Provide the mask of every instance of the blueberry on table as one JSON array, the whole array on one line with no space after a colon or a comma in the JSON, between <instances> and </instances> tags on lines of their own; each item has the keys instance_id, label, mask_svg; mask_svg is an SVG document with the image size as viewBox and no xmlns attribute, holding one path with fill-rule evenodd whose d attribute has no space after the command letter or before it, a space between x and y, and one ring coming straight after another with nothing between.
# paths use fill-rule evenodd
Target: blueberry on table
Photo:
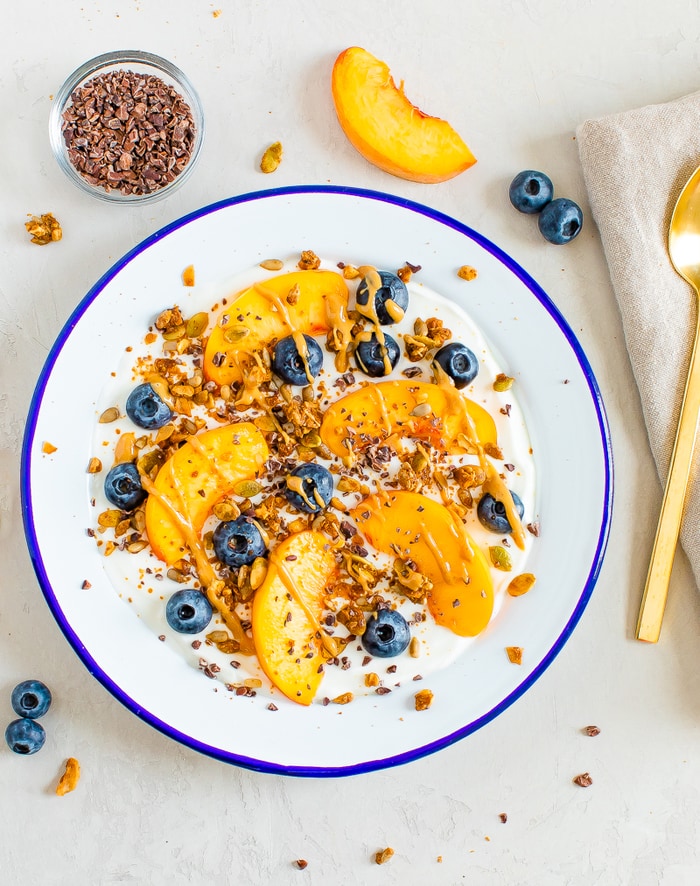
<instances>
[{"instance_id":1,"label":"blueberry on table","mask_svg":"<svg viewBox=\"0 0 700 886\"><path fill-rule=\"evenodd\" d=\"M172 412L168 406L148 382L137 386L129 395L126 402L126 412L130 419L139 427L149 430L159 429L169 423L172 418Z\"/></svg>"},{"instance_id":2,"label":"blueberry on table","mask_svg":"<svg viewBox=\"0 0 700 886\"><path fill-rule=\"evenodd\" d=\"M225 521L218 524L213 533L213 546L217 557L224 565L235 568L251 564L256 558L264 555L266 551L266 545L259 528L253 521L243 515L233 520Z\"/></svg>"},{"instance_id":3,"label":"blueberry on table","mask_svg":"<svg viewBox=\"0 0 700 886\"><path fill-rule=\"evenodd\" d=\"M171 628L179 633L190 634L196 634L205 629L211 621L213 614L212 606L206 596L200 591L192 589L183 589L173 593L166 603L166 619Z\"/></svg>"},{"instance_id":4,"label":"blueberry on table","mask_svg":"<svg viewBox=\"0 0 700 886\"><path fill-rule=\"evenodd\" d=\"M23 717L10 722L5 731L5 740L10 749L17 754L29 755L35 753L41 749L45 743L46 735L44 728L36 720Z\"/></svg>"},{"instance_id":5,"label":"blueberry on table","mask_svg":"<svg viewBox=\"0 0 700 886\"><path fill-rule=\"evenodd\" d=\"M400 352L398 344L394 338L384 333L384 343L379 342L377 334L373 332L369 339L360 341L355 350L355 360L358 368L370 377L382 377L389 374L395 367L399 360Z\"/></svg>"},{"instance_id":6,"label":"blueberry on table","mask_svg":"<svg viewBox=\"0 0 700 886\"><path fill-rule=\"evenodd\" d=\"M147 493L143 488L138 470L135 464L129 462L117 464L110 469L105 478L104 485L104 492L109 502L119 509L126 511L132 511L145 500Z\"/></svg>"},{"instance_id":7,"label":"blueberry on table","mask_svg":"<svg viewBox=\"0 0 700 886\"><path fill-rule=\"evenodd\" d=\"M573 201L567 198L558 198L549 203L542 211L538 219L539 230L546 240L557 245L562 245L571 241L580 233L583 223L583 214L581 208Z\"/></svg>"},{"instance_id":8,"label":"blueberry on table","mask_svg":"<svg viewBox=\"0 0 700 886\"><path fill-rule=\"evenodd\" d=\"M394 273L387 271L378 271L381 283L374 296L375 310L380 325L391 325L401 320L408 306L409 298L408 290L404 282ZM356 303L362 306L367 306L371 289L367 276L361 280L356 293Z\"/></svg>"},{"instance_id":9,"label":"blueberry on table","mask_svg":"<svg viewBox=\"0 0 700 886\"><path fill-rule=\"evenodd\" d=\"M291 505L298 510L307 513L318 513L327 507L333 495L333 476L324 466L311 462L302 464L293 469L287 477L284 492Z\"/></svg>"},{"instance_id":10,"label":"blueberry on table","mask_svg":"<svg viewBox=\"0 0 700 886\"><path fill-rule=\"evenodd\" d=\"M517 174L509 186L509 197L512 204L518 211L528 214L534 214L539 212L552 200L554 191L552 182L546 174L533 170L525 170Z\"/></svg>"},{"instance_id":11,"label":"blueberry on table","mask_svg":"<svg viewBox=\"0 0 700 886\"><path fill-rule=\"evenodd\" d=\"M497 500L489 493L485 493L481 498L477 507L477 516L484 527L495 533L502 534L509 534L513 531L506 515L506 508L503 502ZM521 519L524 513L524 506L519 496L515 493L511 491L511 495L517 511Z\"/></svg>"},{"instance_id":12,"label":"blueberry on table","mask_svg":"<svg viewBox=\"0 0 700 886\"><path fill-rule=\"evenodd\" d=\"M305 334L300 334L283 337L275 346L272 361L273 372L281 378L285 383L306 386L319 374L323 364L323 351L317 342L311 337ZM300 353L299 346L303 342L304 354Z\"/></svg>"},{"instance_id":13,"label":"blueberry on table","mask_svg":"<svg viewBox=\"0 0 700 886\"><path fill-rule=\"evenodd\" d=\"M365 632L361 637L361 641L367 653L374 656L384 658L397 656L406 650L410 642L410 631L407 621L398 611L389 609L381 609L367 620Z\"/></svg>"},{"instance_id":14,"label":"blueberry on table","mask_svg":"<svg viewBox=\"0 0 700 886\"><path fill-rule=\"evenodd\" d=\"M13 690L11 696L12 707L17 715L24 718L35 719L44 715L49 709L52 699L51 692L43 682L35 679L30 679L20 682Z\"/></svg>"},{"instance_id":15,"label":"blueberry on table","mask_svg":"<svg viewBox=\"0 0 700 886\"><path fill-rule=\"evenodd\" d=\"M479 364L476 356L472 350L460 342L452 342L439 349L433 358L453 381L456 388L461 389L465 387L475 379L479 371Z\"/></svg>"}]
</instances>

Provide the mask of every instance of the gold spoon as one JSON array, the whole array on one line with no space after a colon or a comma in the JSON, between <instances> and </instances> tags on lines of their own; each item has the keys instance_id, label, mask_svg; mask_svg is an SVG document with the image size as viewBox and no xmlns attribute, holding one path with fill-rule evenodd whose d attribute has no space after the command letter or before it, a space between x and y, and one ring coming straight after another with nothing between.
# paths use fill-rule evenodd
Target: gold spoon
<instances>
[{"instance_id":1,"label":"gold spoon","mask_svg":"<svg viewBox=\"0 0 700 886\"><path fill-rule=\"evenodd\" d=\"M669 471L637 626L636 638L649 642L658 642L675 551L678 539L696 436L700 406L700 248L700 166L685 185L676 203L670 223L668 237L668 252L674 268L695 290L698 297L698 314L694 342Z\"/></svg>"}]
</instances>

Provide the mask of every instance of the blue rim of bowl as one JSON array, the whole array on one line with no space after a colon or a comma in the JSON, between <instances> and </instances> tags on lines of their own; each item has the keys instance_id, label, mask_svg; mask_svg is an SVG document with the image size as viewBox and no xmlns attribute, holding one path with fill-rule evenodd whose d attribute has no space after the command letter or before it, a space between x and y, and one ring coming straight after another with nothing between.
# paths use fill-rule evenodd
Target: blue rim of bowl
<instances>
[{"instance_id":1,"label":"blue rim of bowl","mask_svg":"<svg viewBox=\"0 0 700 886\"><path fill-rule=\"evenodd\" d=\"M546 293L524 269L492 242L469 227L447 215L416 202L386 193L347 186L319 185L303 185L251 192L207 205L172 222L150 236L127 253L110 268L87 293L67 321L50 351L35 388L28 415L21 456L21 502L25 533L33 566L45 598L61 630L90 673L134 714L172 739L208 756L254 771L301 777L334 777L360 774L405 764L445 748L481 728L513 704L546 670L563 647L583 614L599 575L608 541L613 505L613 455L607 418L599 387L587 357L568 323ZM83 314L108 283L134 258L171 232L209 214L237 204L289 195L313 193L343 195L390 203L427 217L467 236L507 267L532 293L556 323L572 350L584 374L596 413L604 459L604 501L598 540L588 576L573 612L564 628L543 659L521 684L488 712L457 730L437 740L397 755L344 766L321 767L281 765L244 756L205 744L179 731L144 709L130 697L99 667L64 616L44 567L33 521L30 472L31 454L38 416L47 382L63 346Z\"/></svg>"}]
</instances>

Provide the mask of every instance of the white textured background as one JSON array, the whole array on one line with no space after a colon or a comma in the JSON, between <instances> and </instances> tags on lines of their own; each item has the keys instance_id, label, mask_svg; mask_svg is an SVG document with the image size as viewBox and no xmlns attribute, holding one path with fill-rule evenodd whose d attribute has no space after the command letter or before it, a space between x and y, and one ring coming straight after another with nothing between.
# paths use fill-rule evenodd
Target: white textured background
<instances>
[{"instance_id":1,"label":"white textured background","mask_svg":"<svg viewBox=\"0 0 700 886\"><path fill-rule=\"evenodd\" d=\"M678 556L661 644L647 647L631 639L661 497L597 233L591 222L568 248L545 245L533 221L511 210L506 186L520 168L548 171L559 193L586 204L573 130L583 119L677 97L700 87L700 13L697 0L588 0L574 5L551 0L294 2L143 0L17 4L5 0L0 48L0 725L12 719L8 692L28 675L46 679L54 693L45 749L33 758L19 758L0 746L0 884L25 884L411 884L675 886L700 880L700 604L686 561ZM27 405L48 350L75 304L112 263L144 237L186 212L235 193L280 185L327 182L376 188L430 204L478 229L510 253L542 284L568 319L589 355L606 401L616 455L616 507L608 555L591 603L568 645L538 683L511 708L481 731L440 753L397 770L331 781L286 779L237 770L182 748L136 719L92 679L61 635L41 596L24 544L19 507L19 454ZM101 204L76 191L52 159L46 132L51 96L72 69L99 52L120 48L145 48L170 58L190 76L205 103L208 135L199 167L181 191L154 207L130 210ZM335 120L329 89L329 72L337 52L357 43L387 61L415 104L455 125L480 160L476 167L445 185L418 185L393 178L368 165L346 141ZM29 244L23 225L27 213L54 212L64 227L64 241L44 249ZM52 792L66 756L78 757L84 774L77 792L59 800ZM272 178L256 169L262 149L279 138L285 146L284 162ZM372 863L373 852L390 844L396 856L381 868ZM572 784L572 777L587 769L595 782L586 791ZM601 735L587 739L579 730L593 722ZM291 865L296 858L308 859L305 872Z\"/></svg>"}]
</instances>

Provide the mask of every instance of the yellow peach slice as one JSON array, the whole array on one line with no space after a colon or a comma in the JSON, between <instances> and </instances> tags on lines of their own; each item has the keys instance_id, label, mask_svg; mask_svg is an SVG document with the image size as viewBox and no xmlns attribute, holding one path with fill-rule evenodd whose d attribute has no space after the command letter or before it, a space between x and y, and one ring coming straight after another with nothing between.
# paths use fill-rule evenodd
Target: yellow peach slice
<instances>
[{"instance_id":1,"label":"yellow peach slice","mask_svg":"<svg viewBox=\"0 0 700 886\"><path fill-rule=\"evenodd\" d=\"M324 416L320 433L323 441L333 453L341 457L349 455L344 440L349 439L354 451L360 451L378 439L385 439L395 434L424 440L452 454L465 453L462 436L470 440L475 432L480 444L497 443L497 433L494 419L483 407L463 396L459 391L427 382L395 380L368 384L344 396L330 406Z\"/></svg>"},{"instance_id":2,"label":"yellow peach slice","mask_svg":"<svg viewBox=\"0 0 700 886\"><path fill-rule=\"evenodd\" d=\"M221 318L210 334L205 351L203 367L206 377L220 385L239 382L242 377L240 361L274 338L281 338L296 331L313 336L327 333L330 329L328 300L340 301L347 311L348 288L342 276L335 272L321 269L296 271L278 275L259 282L239 293L222 312Z\"/></svg>"},{"instance_id":3,"label":"yellow peach slice","mask_svg":"<svg viewBox=\"0 0 700 886\"><path fill-rule=\"evenodd\" d=\"M459 517L445 506L421 494L404 491L391 491L369 496L357 505L351 513L370 544L382 553L412 560L433 585L428 594L428 606L436 622L461 636L476 636L487 626L493 612L493 587L489 565L484 555L467 532Z\"/></svg>"},{"instance_id":4,"label":"yellow peach slice","mask_svg":"<svg viewBox=\"0 0 700 886\"><path fill-rule=\"evenodd\" d=\"M354 46L343 51L336 60L332 72L332 93L339 122L350 142L370 162L393 175L416 182L435 183L450 179L473 165L476 159L464 141L447 121L425 114L410 102L403 91L403 83L397 88L387 65L362 48Z\"/></svg>"},{"instance_id":5,"label":"yellow peach slice","mask_svg":"<svg viewBox=\"0 0 700 886\"><path fill-rule=\"evenodd\" d=\"M189 548L178 517L198 535L216 502L234 489L238 482L257 476L268 457L268 448L262 433L252 423L236 423L215 428L192 438L181 446L163 465L156 477L146 504L146 530L153 553L170 566L187 553Z\"/></svg>"},{"instance_id":6,"label":"yellow peach slice","mask_svg":"<svg viewBox=\"0 0 700 886\"><path fill-rule=\"evenodd\" d=\"M323 663L321 634L322 594L337 565L327 538L317 531L305 530L287 537L270 555L268 571L264 582L255 594L252 612L252 631L257 655L262 668L273 684L291 700L303 705L310 705L323 677Z\"/></svg>"}]
</instances>

